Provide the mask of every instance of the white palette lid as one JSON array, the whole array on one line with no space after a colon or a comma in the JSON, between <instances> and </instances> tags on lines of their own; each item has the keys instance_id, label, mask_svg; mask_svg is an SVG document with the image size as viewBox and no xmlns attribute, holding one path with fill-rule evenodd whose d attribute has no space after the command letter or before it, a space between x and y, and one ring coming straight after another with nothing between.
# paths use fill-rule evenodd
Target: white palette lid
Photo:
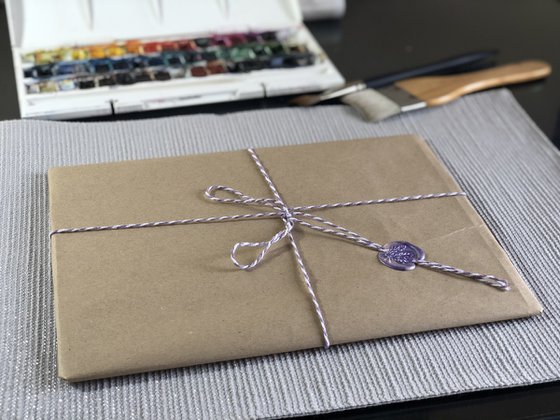
<instances>
[{"instance_id":1,"label":"white palette lid","mask_svg":"<svg viewBox=\"0 0 560 420\"><path fill-rule=\"evenodd\" d=\"M23 51L72 45L83 45L110 42L117 39L160 38L193 34L218 33L271 30L286 28L302 23L302 16L298 0L6 0L12 46L19 48Z\"/></svg>"}]
</instances>

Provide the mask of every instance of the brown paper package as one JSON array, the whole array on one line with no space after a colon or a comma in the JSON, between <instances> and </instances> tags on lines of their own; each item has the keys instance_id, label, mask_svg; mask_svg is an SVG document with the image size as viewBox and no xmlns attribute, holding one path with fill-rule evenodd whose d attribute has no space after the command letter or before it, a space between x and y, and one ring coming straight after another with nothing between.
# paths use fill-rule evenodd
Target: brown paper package
<instances>
[{"instance_id":1,"label":"brown paper package","mask_svg":"<svg viewBox=\"0 0 560 420\"><path fill-rule=\"evenodd\" d=\"M284 226L279 219L264 219L194 225L53 235L52 240L52 266L54 282L59 377L76 381L322 347L322 334L288 242L278 244L261 265L248 272L236 268L229 259L231 246L238 241L265 241ZM403 239L423 248L429 260L509 279L513 289L507 293L471 280L422 268L407 272L393 270L379 263L376 252L318 232L296 228L295 234L311 276L334 344L537 315L543 310L466 196L326 210L314 212L381 244ZM228 185L256 198L273 196L246 150L223 153L57 168L49 170L51 229L55 229L227 215L262 211L251 207L210 202L202 196L208 185ZM261 149L257 151L288 205L294 206L455 191L461 190L421 138L413 136L392 137Z\"/></svg>"}]
</instances>

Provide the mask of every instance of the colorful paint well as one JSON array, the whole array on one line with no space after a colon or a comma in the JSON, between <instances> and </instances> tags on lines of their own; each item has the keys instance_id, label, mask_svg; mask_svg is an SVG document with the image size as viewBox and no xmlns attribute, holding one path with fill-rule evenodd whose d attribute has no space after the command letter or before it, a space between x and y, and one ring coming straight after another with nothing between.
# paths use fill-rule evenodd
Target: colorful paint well
<instances>
[{"instance_id":1,"label":"colorful paint well","mask_svg":"<svg viewBox=\"0 0 560 420\"><path fill-rule=\"evenodd\" d=\"M90 58L97 59L101 59L106 57L106 46L93 46L89 47L89 54Z\"/></svg>"}]
</instances>

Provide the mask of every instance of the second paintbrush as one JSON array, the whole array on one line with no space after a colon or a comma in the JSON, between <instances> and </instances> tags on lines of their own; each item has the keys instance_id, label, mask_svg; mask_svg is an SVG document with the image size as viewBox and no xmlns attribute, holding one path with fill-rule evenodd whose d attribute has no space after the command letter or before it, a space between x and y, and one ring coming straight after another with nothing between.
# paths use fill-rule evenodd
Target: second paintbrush
<instances>
[{"instance_id":1,"label":"second paintbrush","mask_svg":"<svg viewBox=\"0 0 560 420\"><path fill-rule=\"evenodd\" d=\"M368 89L345 96L342 101L358 110L368 121L378 121L401 113L445 104L467 94L487 89L536 80L547 77L551 71L550 65L544 61L530 60L473 72L446 76L433 76L421 77L398 81L393 85L376 90Z\"/></svg>"}]
</instances>

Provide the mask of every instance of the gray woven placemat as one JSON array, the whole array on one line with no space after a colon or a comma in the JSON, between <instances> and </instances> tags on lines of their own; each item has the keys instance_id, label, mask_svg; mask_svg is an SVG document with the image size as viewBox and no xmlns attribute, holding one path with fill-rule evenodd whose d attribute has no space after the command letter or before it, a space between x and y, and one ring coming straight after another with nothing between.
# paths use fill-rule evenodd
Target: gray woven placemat
<instances>
[{"instance_id":1,"label":"gray woven placemat","mask_svg":"<svg viewBox=\"0 0 560 420\"><path fill-rule=\"evenodd\" d=\"M224 116L203 115L128 122L87 124L29 121L0 123L0 418L231 418L287 416L328 411L478 390L555 380L560 378L560 289L559 285L560 179L560 155L506 90L473 95L443 108L412 113L377 125L364 123L343 106L246 112ZM427 140L454 175L546 308L541 317L338 346L329 351L307 351L70 385L56 378L56 356L48 241L47 167L53 166L177 155L263 146L392 135L417 132Z\"/></svg>"}]
</instances>

